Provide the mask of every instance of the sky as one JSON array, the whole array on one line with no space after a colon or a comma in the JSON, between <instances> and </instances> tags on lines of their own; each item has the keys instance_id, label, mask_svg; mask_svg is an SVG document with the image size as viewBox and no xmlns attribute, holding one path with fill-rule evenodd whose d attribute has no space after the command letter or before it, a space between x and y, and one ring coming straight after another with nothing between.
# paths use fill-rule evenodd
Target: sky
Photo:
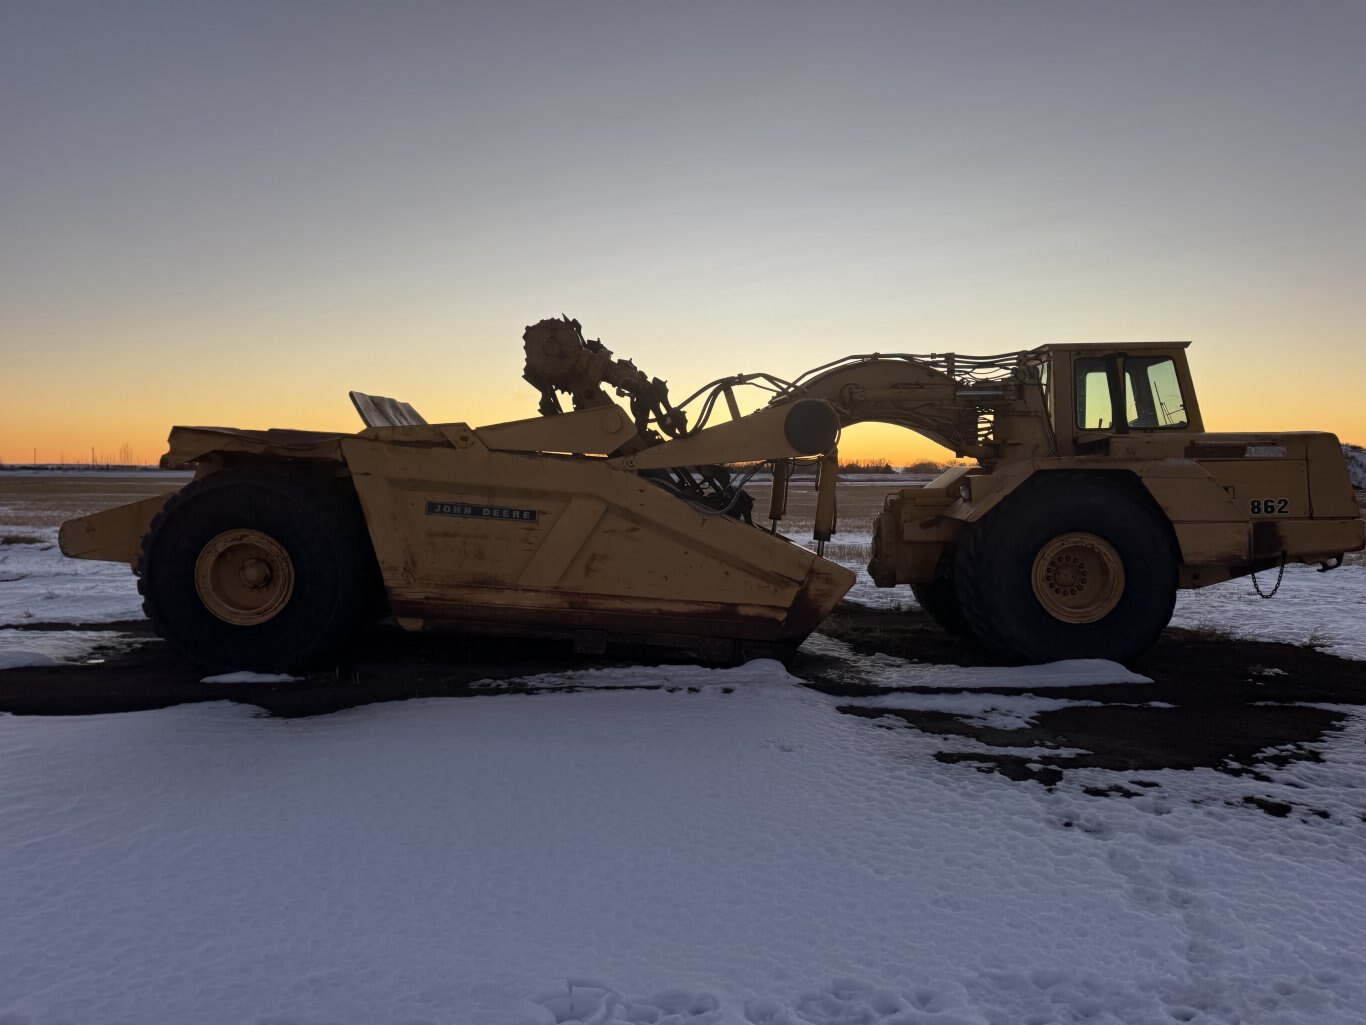
<instances>
[{"instance_id":1,"label":"sky","mask_svg":"<svg viewBox=\"0 0 1366 1025\"><path fill-rule=\"evenodd\" d=\"M535 415L537 394L520 379L524 326L563 312L681 395L723 374L764 370L788 378L845 354L877 351L997 353L1051 342L1186 339L1208 429L1324 429L1366 443L1360 369L1366 352L1366 4L1355 2L670 3L204 2L86 4L0 0L0 461L77 459L127 446L147 462L159 458L172 423L355 431L350 388L409 400L432 422L491 423ZM844 455L901 462L950 454L903 430L863 426L845 432Z\"/></svg>"}]
</instances>

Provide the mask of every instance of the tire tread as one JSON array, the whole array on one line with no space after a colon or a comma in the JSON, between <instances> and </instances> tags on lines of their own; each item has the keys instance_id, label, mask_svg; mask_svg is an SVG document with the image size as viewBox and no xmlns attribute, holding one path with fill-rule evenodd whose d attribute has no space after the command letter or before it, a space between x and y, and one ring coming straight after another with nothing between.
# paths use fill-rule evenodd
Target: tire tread
<instances>
[{"instance_id":1,"label":"tire tread","mask_svg":"<svg viewBox=\"0 0 1366 1025\"><path fill-rule=\"evenodd\" d=\"M1117 643L1107 656L1121 661L1151 647L1170 619L1175 601L1177 554L1165 522L1123 481L1105 474L1063 471L1055 471L1035 477L969 529L959 543L955 564L955 584L961 610L976 637L996 654L1038 662L1061 657L1089 657L1053 649L1021 628L1019 614L1002 613L999 601L1002 584L983 568L1009 535L1018 533L1022 518L1045 516L1088 493L1097 497L1101 505L1117 511L1118 516L1142 516L1153 530L1153 540L1161 537L1167 560L1163 565L1159 553L1153 553L1155 573L1169 568L1169 584L1154 601L1164 605L1150 609L1153 626ZM1126 596L1133 581L1126 581Z\"/></svg>"},{"instance_id":2,"label":"tire tread","mask_svg":"<svg viewBox=\"0 0 1366 1025\"><path fill-rule=\"evenodd\" d=\"M325 482L282 467L254 466L226 468L192 481L171 497L153 519L142 540L135 571L144 611L155 633L188 659L211 669L248 669L274 671L308 668L329 657L361 622L374 599L374 589L383 587L362 512L352 490L349 497L342 488L332 488ZM337 571L338 592L329 620L310 637L300 637L290 651L259 656L243 655L241 664L233 664L207 652L208 643L185 634L172 611L159 608L154 552L168 524L208 500L218 490L244 486L269 491L304 509L317 522Z\"/></svg>"}]
</instances>

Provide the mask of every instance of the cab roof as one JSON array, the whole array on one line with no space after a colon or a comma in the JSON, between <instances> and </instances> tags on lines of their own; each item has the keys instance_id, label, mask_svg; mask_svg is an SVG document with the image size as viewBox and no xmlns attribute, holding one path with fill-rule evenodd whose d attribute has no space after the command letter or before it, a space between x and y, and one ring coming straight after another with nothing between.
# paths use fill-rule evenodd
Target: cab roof
<instances>
[{"instance_id":1,"label":"cab roof","mask_svg":"<svg viewBox=\"0 0 1366 1025\"><path fill-rule=\"evenodd\" d=\"M1051 352L1063 350L1091 350L1137 352L1152 350L1169 350L1173 348L1187 348L1192 342L1184 341L1115 342L1048 343L1037 347L1034 351Z\"/></svg>"}]
</instances>

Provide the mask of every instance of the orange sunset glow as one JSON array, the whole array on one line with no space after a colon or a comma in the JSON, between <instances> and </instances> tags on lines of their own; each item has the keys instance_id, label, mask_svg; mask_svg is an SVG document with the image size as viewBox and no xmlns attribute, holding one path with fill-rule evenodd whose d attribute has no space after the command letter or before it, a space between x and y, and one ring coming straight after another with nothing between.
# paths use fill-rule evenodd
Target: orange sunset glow
<instances>
[{"instance_id":1,"label":"orange sunset glow","mask_svg":"<svg viewBox=\"0 0 1366 1025\"><path fill-rule=\"evenodd\" d=\"M1366 351L1360 296L1366 263L1363 19L1360 6L1208 4L248 5L93 5L73 14L34 4L7 9L3 39L3 229L0 233L0 459L8 464L160 456L171 424L359 430L348 389L401 397L434 421L490 423L536 415L536 392L520 380L524 325L564 313L681 396L723 374L763 370L788 378L842 355L877 351L997 353L1051 342L1186 339L1208 428L1321 430L1366 443L1359 368ZM842 455L900 463L953 455L894 427L847 431Z\"/></svg>"}]
</instances>

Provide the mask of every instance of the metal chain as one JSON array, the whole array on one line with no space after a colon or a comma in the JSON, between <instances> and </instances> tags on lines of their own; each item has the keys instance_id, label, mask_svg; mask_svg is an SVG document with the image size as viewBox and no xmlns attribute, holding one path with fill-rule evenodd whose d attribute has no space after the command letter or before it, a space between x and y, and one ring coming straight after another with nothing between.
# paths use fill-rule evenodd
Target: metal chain
<instances>
[{"instance_id":1,"label":"metal chain","mask_svg":"<svg viewBox=\"0 0 1366 1025\"><path fill-rule=\"evenodd\" d=\"M1264 593L1259 585L1255 570L1251 575L1255 592L1261 599L1269 599L1275 596L1282 582L1286 561L1284 552L1282 552L1277 577L1274 585L1269 593Z\"/></svg>"}]
</instances>

